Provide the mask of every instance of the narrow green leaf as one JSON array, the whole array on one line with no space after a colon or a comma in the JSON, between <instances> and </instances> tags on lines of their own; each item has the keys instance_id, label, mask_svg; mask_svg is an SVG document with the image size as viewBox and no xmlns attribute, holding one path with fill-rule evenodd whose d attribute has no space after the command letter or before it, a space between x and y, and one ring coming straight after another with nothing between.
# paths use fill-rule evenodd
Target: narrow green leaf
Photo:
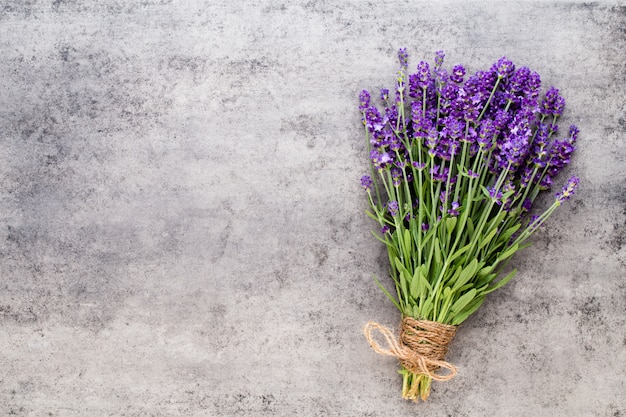
<instances>
[{"instance_id":1,"label":"narrow green leaf","mask_svg":"<svg viewBox=\"0 0 626 417\"><path fill-rule=\"evenodd\" d=\"M376 283L383 292L402 313L402 309L399 303L396 299L396 298L392 296L389 292L380 282L374 274L374 279Z\"/></svg>"},{"instance_id":2,"label":"narrow green leaf","mask_svg":"<svg viewBox=\"0 0 626 417\"><path fill-rule=\"evenodd\" d=\"M415 271L410 284L410 294L413 299L416 300L419 298L421 292L420 283L421 285L420 274L420 270L418 267Z\"/></svg>"},{"instance_id":3,"label":"narrow green leaf","mask_svg":"<svg viewBox=\"0 0 626 417\"><path fill-rule=\"evenodd\" d=\"M475 229L473 221L471 217L468 217L467 221L467 225L468 235L470 237L470 241L474 235L475 231Z\"/></svg>"},{"instance_id":4,"label":"narrow green leaf","mask_svg":"<svg viewBox=\"0 0 626 417\"><path fill-rule=\"evenodd\" d=\"M432 319L431 314L431 312L433 308L432 298L427 298L421 306L420 305L419 314L420 318L427 319Z\"/></svg>"},{"instance_id":5,"label":"narrow green leaf","mask_svg":"<svg viewBox=\"0 0 626 417\"><path fill-rule=\"evenodd\" d=\"M491 241L494 237L498 231L496 227L489 232L485 238L483 238L478 247L478 249L481 249Z\"/></svg>"},{"instance_id":6,"label":"narrow green leaf","mask_svg":"<svg viewBox=\"0 0 626 417\"><path fill-rule=\"evenodd\" d=\"M519 248L519 244L516 243L516 244L510 247L506 250L501 253L498 257L498 261L501 261L506 259L512 256Z\"/></svg>"},{"instance_id":7,"label":"narrow green leaf","mask_svg":"<svg viewBox=\"0 0 626 417\"><path fill-rule=\"evenodd\" d=\"M382 216L375 214L368 210L365 210L366 215L371 218L378 222L382 219Z\"/></svg>"},{"instance_id":8,"label":"narrow green leaf","mask_svg":"<svg viewBox=\"0 0 626 417\"><path fill-rule=\"evenodd\" d=\"M454 271L451 277L448 281L448 285L452 285L453 286L458 279L462 271L463 270L462 265L458 265L455 269L454 267Z\"/></svg>"},{"instance_id":9,"label":"narrow green leaf","mask_svg":"<svg viewBox=\"0 0 626 417\"><path fill-rule=\"evenodd\" d=\"M455 284L455 290L462 286L466 283L473 277L474 277L478 268L478 263L477 259L473 259L470 264L465 267L461 273Z\"/></svg>"},{"instance_id":10,"label":"narrow green leaf","mask_svg":"<svg viewBox=\"0 0 626 417\"><path fill-rule=\"evenodd\" d=\"M482 277L475 282L475 286L478 287L485 285L489 283L494 280L497 276L497 274L496 273L492 273Z\"/></svg>"},{"instance_id":11,"label":"narrow green leaf","mask_svg":"<svg viewBox=\"0 0 626 417\"><path fill-rule=\"evenodd\" d=\"M432 287L423 271L421 270L420 269L419 277L421 282L420 285L421 292L419 296L423 298L428 297L429 293L432 293Z\"/></svg>"},{"instance_id":12,"label":"narrow green leaf","mask_svg":"<svg viewBox=\"0 0 626 417\"><path fill-rule=\"evenodd\" d=\"M396 269L400 272L406 271L406 269L401 260L397 257L394 258L394 263L396 267Z\"/></svg>"},{"instance_id":13,"label":"narrow green leaf","mask_svg":"<svg viewBox=\"0 0 626 417\"><path fill-rule=\"evenodd\" d=\"M473 288L458 298L455 302L450 309L451 313L457 313L462 311L475 297L477 292L475 288Z\"/></svg>"},{"instance_id":14,"label":"narrow green leaf","mask_svg":"<svg viewBox=\"0 0 626 417\"><path fill-rule=\"evenodd\" d=\"M381 242L389 247L390 245L391 247L391 242L384 240L373 231L371 231L372 235Z\"/></svg>"},{"instance_id":15,"label":"narrow green leaf","mask_svg":"<svg viewBox=\"0 0 626 417\"><path fill-rule=\"evenodd\" d=\"M455 315L450 322L450 324L455 325L460 325L464 321L472 314L481 306L485 299L485 295L481 295L477 297L466 306L464 310Z\"/></svg>"},{"instance_id":16,"label":"narrow green leaf","mask_svg":"<svg viewBox=\"0 0 626 417\"><path fill-rule=\"evenodd\" d=\"M437 265L441 265L442 261L442 256L440 247L439 242L439 238L435 236L434 243L434 255L435 261Z\"/></svg>"},{"instance_id":17,"label":"narrow green leaf","mask_svg":"<svg viewBox=\"0 0 626 417\"><path fill-rule=\"evenodd\" d=\"M405 252L406 254L410 254L412 252L411 235L408 229L405 229L404 232L404 244Z\"/></svg>"},{"instance_id":18,"label":"narrow green leaf","mask_svg":"<svg viewBox=\"0 0 626 417\"><path fill-rule=\"evenodd\" d=\"M471 246L471 243L466 245L452 254L448 259L448 263L449 261L450 263L456 259L461 255L467 251Z\"/></svg>"},{"instance_id":19,"label":"narrow green leaf","mask_svg":"<svg viewBox=\"0 0 626 417\"><path fill-rule=\"evenodd\" d=\"M457 222L457 217L451 217L447 219L446 220L446 227L448 234L451 234L454 229Z\"/></svg>"},{"instance_id":20,"label":"narrow green leaf","mask_svg":"<svg viewBox=\"0 0 626 417\"><path fill-rule=\"evenodd\" d=\"M507 229L506 231L502 233L498 239L500 241L504 243L508 242L511 236L521 227L521 223L519 223Z\"/></svg>"},{"instance_id":21,"label":"narrow green leaf","mask_svg":"<svg viewBox=\"0 0 626 417\"><path fill-rule=\"evenodd\" d=\"M484 293L485 294L491 293L492 292L500 288L506 284L516 275L517 271L515 268L514 270L510 272L507 276L500 280L492 286L487 289Z\"/></svg>"},{"instance_id":22,"label":"narrow green leaf","mask_svg":"<svg viewBox=\"0 0 626 417\"><path fill-rule=\"evenodd\" d=\"M409 291L408 286L407 279L406 275L404 271L400 271L400 284L403 297L405 301L405 303L408 302Z\"/></svg>"},{"instance_id":23,"label":"narrow green leaf","mask_svg":"<svg viewBox=\"0 0 626 417\"><path fill-rule=\"evenodd\" d=\"M484 267L478 271L476 275L479 279L482 278L491 273L494 268L493 264L489 266Z\"/></svg>"}]
</instances>

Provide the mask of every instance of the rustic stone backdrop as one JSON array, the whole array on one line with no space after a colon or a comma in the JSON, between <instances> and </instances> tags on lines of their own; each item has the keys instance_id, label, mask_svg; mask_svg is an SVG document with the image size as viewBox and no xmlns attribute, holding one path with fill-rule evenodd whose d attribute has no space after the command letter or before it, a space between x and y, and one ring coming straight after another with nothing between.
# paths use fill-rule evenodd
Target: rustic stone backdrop
<instances>
[{"instance_id":1,"label":"rustic stone backdrop","mask_svg":"<svg viewBox=\"0 0 626 417\"><path fill-rule=\"evenodd\" d=\"M333 1L0 0L0 414L20 416L441 416L626 416L626 7L622 1ZM357 98L359 90L393 86L397 48L407 46L412 66L443 48L449 66L462 62L472 72L486 67L503 55L542 74L544 86L556 85L568 101L563 127L575 122L581 130L576 157L567 173L581 176L580 190L512 262L521 270L513 283L490 296L483 308L461 327L447 358L460 368L455 380L435 384L427 404L401 401L396 362L372 352L361 332L368 320L396 326L400 316L371 278L386 276L387 264L383 247L372 237L358 178L368 171Z\"/></svg>"}]
</instances>

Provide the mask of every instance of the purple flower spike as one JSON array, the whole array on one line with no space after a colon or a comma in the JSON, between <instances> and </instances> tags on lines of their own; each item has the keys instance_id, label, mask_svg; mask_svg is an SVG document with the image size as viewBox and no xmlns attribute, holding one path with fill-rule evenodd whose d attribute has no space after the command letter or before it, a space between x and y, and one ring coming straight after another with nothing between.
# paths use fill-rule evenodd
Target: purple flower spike
<instances>
[{"instance_id":1,"label":"purple flower spike","mask_svg":"<svg viewBox=\"0 0 626 417\"><path fill-rule=\"evenodd\" d=\"M517 70L511 78L509 83L510 87L510 92L515 93L525 91L530 74L530 70L526 67L522 67Z\"/></svg>"},{"instance_id":2,"label":"purple flower spike","mask_svg":"<svg viewBox=\"0 0 626 417\"><path fill-rule=\"evenodd\" d=\"M398 57L401 67L407 67L408 65L408 54L406 48L400 48L398 52Z\"/></svg>"},{"instance_id":3,"label":"purple flower spike","mask_svg":"<svg viewBox=\"0 0 626 417\"><path fill-rule=\"evenodd\" d=\"M463 78L466 73L466 72L465 68L461 65L456 65L453 69L452 73L450 76L450 80L456 83L461 83L463 82Z\"/></svg>"},{"instance_id":4,"label":"purple flower spike","mask_svg":"<svg viewBox=\"0 0 626 417\"><path fill-rule=\"evenodd\" d=\"M373 181L372 181L371 177L366 175L366 176L361 177L361 185L366 191L370 191L373 185Z\"/></svg>"},{"instance_id":5,"label":"purple flower spike","mask_svg":"<svg viewBox=\"0 0 626 417\"><path fill-rule=\"evenodd\" d=\"M571 143L573 144L577 139L578 133L579 133L579 129L574 125L571 125L569 130L570 142Z\"/></svg>"},{"instance_id":6,"label":"purple flower spike","mask_svg":"<svg viewBox=\"0 0 626 417\"><path fill-rule=\"evenodd\" d=\"M440 51L442 50L435 52L435 68L440 68L443 64L445 55L444 51Z\"/></svg>"},{"instance_id":7,"label":"purple flower spike","mask_svg":"<svg viewBox=\"0 0 626 417\"><path fill-rule=\"evenodd\" d=\"M384 225L381 229L381 234L383 234L384 235L390 231L390 228L386 225Z\"/></svg>"},{"instance_id":8,"label":"purple flower spike","mask_svg":"<svg viewBox=\"0 0 626 417\"><path fill-rule=\"evenodd\" d=\"M460 206L458 202L453 202L451 203L451 207L448 211L448 214L455 217L459 215L459 211L458 210Z\"/></svg>"},{"instance_id":9,"label":"purple flower spike","mask_svg":"<svg viewBox=\"0 0 626 417\"><path fill-rule=\"evenodd\" d=\"M493 187L487 187L487 191L489 192L489 195L491 198L499 201L502 197L502 193L501 192L496 190L496 188L492 186Z\"/></svg>"},{"instance_id":10,"label":"purple flower spike","mask_svg":"<svg viewBox=\"0 0 626 417\"><path fill-rule=\"evenodd\" d=\"M541 103L540 112L543 115L553 115L557 116L561 115L564 109L565 104L565 100L559 94L559 90L553 87L551 87L546 93L544 98Z\"/></svg>"},{"instance_id":11,"label":"purple flower spike","mask_svg":"<svg viewBox=\"0 0 626 417\"><path fill-rule=\"evenodd\" d=\"M382 88L380 92L380 97L382 101L387 101L389 96L389 90L385 88Z\"/></svg>"},{"instance_id":12,"label":"purple flower spike","mask_svg":"<svg viewBox=\"0 0 626 417\"><path fill-rule=\"evenodd\" d=\"M397 201L389 201L387 205L387 208L390 214L390 215L395 217L397 215L399 207Z\"/></svg>"},{"instance_id":13,"label":"purple flower spike","mask_svg":"<svg viewBox=\"0 0 626 417\"><path fill-rule=\"evenodd\" d=\"M360 111L363 112L369 107L370 103L370 98L371 100L370 93L366 90L362 90L359 96L360 105L359 106Z\"/></svg>"},{"instance_id":14,"label":"purple flower spike","mask_svg":"<svg viewBox=\"0 0 626 417\"><path fill-rule=\"evenodd\" d=\"M561 192L556 194L556 198L559 205L565 200L569 200L574 193L579 183L580 179L576 176L572 176L567 183L563 188Z\"/></svg>"},{"instance_id":15,"label":"purple flower spike","mask_svg":"<svg viewBox=\"0 0 626 417\"><path fill-rule=\"evenodd\" d=\"M422 61L418 64L417 69L417 74L416 74L418 78L417 83L420 88L425 88L428 86L430 79L430 71L428 63Z\"/></svg>"},{"instance_id":16,"label":"purple flower spike","mask_svg":"<svg viewBox=\"0 0 626 417\"><path fill-rule=\"evenodd\" d=\"M498 78L505 79L510 77L513 73L515 69L513 62L509 60L505 57L501 57L494 65L493 68L495 71Z\"/></svg>"}]
</instances>

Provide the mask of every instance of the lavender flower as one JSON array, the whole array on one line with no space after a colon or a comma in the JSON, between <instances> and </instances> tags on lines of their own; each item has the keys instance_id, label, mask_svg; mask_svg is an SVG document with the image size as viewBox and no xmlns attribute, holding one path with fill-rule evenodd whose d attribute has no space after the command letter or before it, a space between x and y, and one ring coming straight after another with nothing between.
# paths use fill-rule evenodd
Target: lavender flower
<instances>
[{"instance_id":1,"label":"lavender flower","mask_svg":"<svg viewBox=\"0 0 626 417\"><path fill-rule=\"evenodd\" d=\"M402 176L402 172L399 168L395 167L394 166L391 170L392 180L394 187L399 187L401 183Z\"/></svg>"},{"instance_id":2,"label":"lavender flower","mask_svg":"<svg viewBox=\"0 0 626 417\"><path fill-rule=\"evenodd\" d=\"M365 111L365 121L366 127L371 131L369 132L374 132L381 131L387 122L387 118L383 117L376 107L370 106Z\"/></svg>"},{"instance_id":3,"label":"lavender flower","mask_svg":"<svg viewBox=\"0 0 626 417\"><path fill-rule=\"evenodd\" d=\"M387 205L387 208L390 215L394 217L398 214L399 206L397 201L389 201Z\"/></svg>"},{"instance_id":4,"label":"lavender flower","mask_svg":"<svg viewBox=\"0 0 626 417\"><path fill-rule=\"evenodd\" d=\"M466 72L465 68L461 65L456 65L453 69L452 73L450 76L450 80L454 82L455 83L461 83L463 82L463 78L466 73Z\"/></svg>"},{"instance_id":5,"label":"lavender flower","mask_svg":"<svg viewBox=\"0 0 626 417\"><path fill-rule=\"evenodd\" d=\"M428 63L421 61L417 67L417 73L409 75L409 86L410 96L414 98L422 97L422 90L426 89L430 83L431 79L430 71Z\"/></svg>"},{"instance_id":6,"label":"lavender flower","mask_svg":"<svg viewBox=\"0 0 626 417\"><path fill-rule=\"evenodd\" d=\"M369 107L371 98L370 93L366 90L362 90L360 94L359 95L359 103L360 101L359 107L359 111L363 112Z\"/></svg>"},{"instance_id":7,"label":"lavender flower","mask_svg":"<svg viewBox=\"0 0 626 417\"><path fill-rule=\"evenodd\" d=\"M400 48L398 52L398 59L400 63L401 67L407 67L408 65L408 54L406 48Z\"/></svg>"},{"instance_id":8,"label":"lavender flower","mask_svg":"<svg viewBox=\"0 0 626 417\"><path fill-rule=\"evenodd\" d=\"M440 51L442 50L435 52L435 68L438 69L443 65L443 63L445 55L444 51Z\"/></svg>"},{"instance_id":9,"label":"lavender flower","mask_svg":"<svg viewBox=\"0 0 626 417\"><path fill-rule=\"evenodd\" d=\"M487 190L489 195L491 199L499 201L502 199L502 192L497 189L493 186L489 186L491 187L487 187Z\"/></svg>"},{"instance_id":10,"label":"lavender flower","mask_svg":"<svg viewBox=\"0 0 626 417\"><path fill-rule=\"evenodd\" d=\"M448 214L454 217L458 216L459 215L459 211L458 210L460 207L459 203L455 201L451 203L451 207L448 211Z\"/></svg>"},{"instance_id":11,"label":"lavender flower","mask_svg":"<svg viewBox=\"0 0 626 417\"><path fill-rule=\"evenodd\" d=\"M373 184L373 182L370 176L369 176L366 175L361 177L361 186L367 191L371 191Z\"/></svg>"},{"instance_id":12,"label":"lavender flower","mask_svg":"<svg viewBox=\"0 0 626 417\"><path fill-rule=\"evenodd\" d=\"M565 200L569 200L574 193L579 183L580 179L576 176L572 176L563 188L561 192L556 194L556 200L559 205Z\"/></svg>"},{"instance_id":13,"label":"lavender flower","mask_svg":"<svg viewBox=\"0 0 626 417\"><path fill-rule=\"evenodd\" d=\"M509 83L509 91L512 93L516 93L523 92L525 89L530 76L530 70L526 67L520 67L515 71L514 75L510 78Z\"/></svg>"},{"instance_id":14,"label":"lavender flower","mask_svg":"<svg viewBox=\"0 0 626 417\"><path fill-rule=\"evenodd\" d=\"M541 103L540 112L542 115L547 116L549 115L558 116L562 114L565 104L565 100L559 94L559 90L553 87L550 87Z\"/></svg>"},{"instance_id":15,"label":"lavender flower","mask_svg":"<svg viewBox=\"0 0 626 417\"><path fill-rule=\"evenodd\" d=\"M510 77L515 69L513 62L509 60L505 57L501 57L494 65L491 69L497 74L498 78L505 79Z\"/></svg>"}]
</instances>

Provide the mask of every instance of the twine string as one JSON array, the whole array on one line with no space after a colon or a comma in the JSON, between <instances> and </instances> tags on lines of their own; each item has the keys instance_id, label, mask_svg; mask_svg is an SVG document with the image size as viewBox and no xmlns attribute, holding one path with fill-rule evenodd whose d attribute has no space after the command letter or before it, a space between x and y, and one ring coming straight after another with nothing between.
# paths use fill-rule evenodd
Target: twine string
<instances>
[{"instance_id":1,"label":"twine string","mask_svg":"<svg viewBox=\"0 0 626 417\"><path fill-rule=\"evenodd\" d=\"M415 374L423 374L437 381L446 381L454 378L457 372L456 367L444 360L449 345L456 331L456 326L448 325L427 320L419 320L409 317L404 317L401 326L400 339L396 338L389 328L374 322L369 322L365 325L364 332L366 338L375 352L385 355L396 357L405 368ZM381 346L372 336L376 330L383 336L388 348ZM439 374L435 372L440 368L447 369L448 374Z\"/></svg>"}]
</instances>

